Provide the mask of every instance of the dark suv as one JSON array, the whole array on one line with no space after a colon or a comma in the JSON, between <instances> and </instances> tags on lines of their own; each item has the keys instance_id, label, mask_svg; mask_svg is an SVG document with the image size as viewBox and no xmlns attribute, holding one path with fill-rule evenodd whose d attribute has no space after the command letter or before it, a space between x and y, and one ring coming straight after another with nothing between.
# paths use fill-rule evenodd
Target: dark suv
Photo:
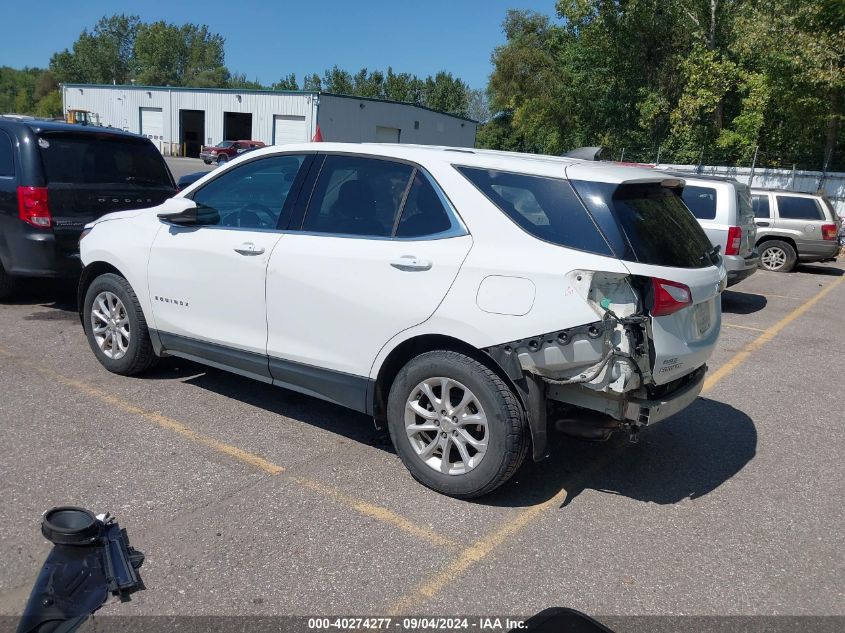
<instances>
[{"instance_id":1,"label":"dark suv","mask_svg":"<svg viewBox=\"0 0 845 633\"><path fill-rule=\"evenodd\" d=\"M79 273L78 240L84 225L109 212L155 206L175 194L174 180L162 156L149 140L140 136L114 129L81 126L40 120L20 120L0 116L0 299L13 294L18 277L73 277Z\"/></svg>"}]
</instances>

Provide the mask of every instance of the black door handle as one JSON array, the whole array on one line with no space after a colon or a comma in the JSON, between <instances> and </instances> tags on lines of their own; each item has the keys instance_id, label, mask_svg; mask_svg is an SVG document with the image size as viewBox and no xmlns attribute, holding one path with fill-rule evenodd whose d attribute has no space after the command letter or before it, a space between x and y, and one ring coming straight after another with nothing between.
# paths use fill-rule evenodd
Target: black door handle
<instances>
[{"instance_id":1,"label":"black door handle","mask_svg":"<svg viewBox=\"0 0 845 633\"><path fill-rule=\"evenodd\" d=\"M770 226L770 222L761 221L757 221L754 223L758 226Z\"/></svg>"}]
</instances>

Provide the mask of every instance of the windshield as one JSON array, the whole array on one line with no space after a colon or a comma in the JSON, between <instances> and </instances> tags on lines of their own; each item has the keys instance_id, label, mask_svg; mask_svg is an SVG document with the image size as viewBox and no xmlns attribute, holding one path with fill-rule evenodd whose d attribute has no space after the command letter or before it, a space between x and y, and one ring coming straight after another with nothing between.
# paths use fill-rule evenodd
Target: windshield
<instances>
[{"instance_id":1,"label":"windshield","mask_svg":"<svg viewBox=\"0 0 845 633\"><path fill-rule=\"evenodd\" d=\"M581 197L613 247L620 259L654 265L684 268L701 268L713 265L709 256L713 248L702 228L676 191L657 183L615 184L581 181L572 181L572 185Z\"/></svg>"},{"instance_id":2,"label":"windshield","mask_svg":"<svg viewBox=\"0 0 845 633\"><path fill-rule=\"evenodd\" d=\"M225 149L232 147L234 143L233 141L221 141L216 147L220 148Z\"/></svg>"},{"instance_id":3,"label":"windshield","mask_svg":"<svg viewBox=\"0 0 845 633\"><path fill-rule=\"evenodd\" d=\"M51 183L81 184L94 183L111 183L132 184L140 186L156 186L173 187L172 179L162 156L148 140L127 136L100 134L45 133L40 136L43 142L39 143L41 157L47 181Z\"/></svg>"}]
</instances>

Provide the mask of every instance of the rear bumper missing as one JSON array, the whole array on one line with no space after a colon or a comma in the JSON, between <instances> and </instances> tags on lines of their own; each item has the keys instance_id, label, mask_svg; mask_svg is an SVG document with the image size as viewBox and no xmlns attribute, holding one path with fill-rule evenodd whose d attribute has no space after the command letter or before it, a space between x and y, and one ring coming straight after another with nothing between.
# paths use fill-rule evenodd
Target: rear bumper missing
<instances>
[{"instance_id":1,"label":"rear bumper missing","mask_svg":"<svg viewBox=\"0 0 845 633\"><path fill-rule=\"evenodd\" d=\"M706 369L706 364L693 372L681 386L674 390L661 396L648 399L630 398L627 403L624 416L626 420L639 427L655 424L681 411L693 403L702 390L704 384Z\"/></svg>"}]
</instances>

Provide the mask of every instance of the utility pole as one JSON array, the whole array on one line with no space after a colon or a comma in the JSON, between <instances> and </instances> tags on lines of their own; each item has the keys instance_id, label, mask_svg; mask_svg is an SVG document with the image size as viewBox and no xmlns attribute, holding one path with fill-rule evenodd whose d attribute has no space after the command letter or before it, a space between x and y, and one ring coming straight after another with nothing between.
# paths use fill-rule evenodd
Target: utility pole
<instances>
[{"instance_id":1,"label":"utility pole","mask_svg":"<svg viewBox=\"0 0 845 633\"><path fill-rule=\"evenodd\" d=\"M619 162L623 162L624 158L624 154L625 148L623 147L621 152L621 156L620 157Z\"/></svg>"},{"instance_id":2,"label":"utility pole","mask_svg":"<svg viewBox=\"0 0 845 633\"><path fill-rule=\"evenodd\" d=\"M660 159L661 145L658 145L657 154L656 158L655 165L659 165L660 161Z\"/></svg>"}]
</instances>

